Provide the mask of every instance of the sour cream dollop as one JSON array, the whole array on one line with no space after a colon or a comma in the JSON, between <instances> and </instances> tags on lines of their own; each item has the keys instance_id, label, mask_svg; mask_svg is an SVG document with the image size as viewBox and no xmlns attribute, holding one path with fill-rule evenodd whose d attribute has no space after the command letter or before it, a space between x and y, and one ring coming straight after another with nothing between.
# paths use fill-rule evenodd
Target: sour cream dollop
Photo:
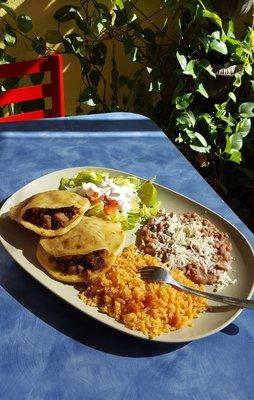
<instances>
[{"instance_id":1,"label":"sour cream dollop","mask_svg":"<svg viewBox=\"0 0 254 400\"><path fill-rule=\"evenodd\" d=\"M113 180L107 177L102 180L101 185L97 185L93 183L87 182L89 183L83 183L81 188L78 190L78 194L85 196L93 196L94 192L98 193L98 197L105 195L108 200L116 200L119 205L119 210L125 215L129 213L133 207L133 201L140 202L137 191L133 185L119 185L113 182Z\"/></svg>"}]
</instances>

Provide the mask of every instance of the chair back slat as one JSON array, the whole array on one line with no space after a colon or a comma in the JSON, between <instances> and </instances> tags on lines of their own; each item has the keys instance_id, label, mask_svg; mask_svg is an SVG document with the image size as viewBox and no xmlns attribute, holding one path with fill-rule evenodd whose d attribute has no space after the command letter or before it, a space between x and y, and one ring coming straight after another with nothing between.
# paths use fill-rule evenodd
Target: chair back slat
<instances>
[{"instance_id":1,"label":"chair back slat","mask_svg":"<svg viewBox=\"0 0 254 400\"><path fill-rule=\"evenodd\" d=\"M52 92L52 85L50 84L43 84L45 85L26 86L28 87L12 89L4 92L0 92L0 106L5 105L27 101L38 99L40 99L51 96Z\"/></svg>"},{"instance_id":2,"label":"chair back slat","mask_svg":"<svg viewBox=\"0 0 254 400\"><path fill-rule=\"evenodd\" d=\"M50 71L51 69L51 59L47 57L44 58L27 61L23 61L7 64L5 64L1 65L0 72L0 79L10 78L27 75L43 72ZM48 56L51 57L55 57L55 55L53 56Z\"/></svg>"},{"instance_id":3,"label":"chair back slat","mask_svg":"<svg viewBox=\"0 0 254 400\"><path fill-rule=\"evenodd\" d=\"M31 120L44 118L48 118L51 116L52 110L36 110L38 111L33 111L25 113L14 115L12 115L0 118L0 123L3 122L13 122L18 121Z\"/></svg>"},{"instance_id":4,"label":"chair back slat","mask_svg":"<svg viewBox=\"0 0 254 400\"><path fill-rule=\"evenodd\" d=\"M24 61L8 64L0 65L0 79L20 77L37 73L49 71L50 72L51 82L46 84L22 87L13 89L10 89L0 93L0 106L2 106L14 103L20 103L48 97L52 98L52 110L40 110L7 116L0 119L0 122L7 122L50 117L57 117L64 116L64 108L63 73L62 56L59 54L54 54L36 60Z\"/></svg>"}]
</instances>

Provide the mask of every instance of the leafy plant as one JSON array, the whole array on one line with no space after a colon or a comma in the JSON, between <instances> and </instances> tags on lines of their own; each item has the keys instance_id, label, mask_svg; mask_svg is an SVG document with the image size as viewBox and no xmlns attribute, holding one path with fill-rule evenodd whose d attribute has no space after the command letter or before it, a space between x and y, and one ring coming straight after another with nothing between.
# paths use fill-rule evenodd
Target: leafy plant
<instances>
[{"instance_id":1,"label":"leafy plant","mask_svg":"<svg viewBox=\"0 0 254 400\"><path fill-rule=\"evenodd\" d=\"M250 186L250 181L253 177L253 164L247 165L252 158L254 152L252 126L254 114L254 79L253 75L254 25L253 19L242 34L238 34L238 21L224 20L213 10L213 0L163 0L154 13L147 15L142 9L137 0L106 0L102 2L95 0L81 0L75 4L66 3L55 11L51 18L55 21L54 29L46 30L43 36L33 36L33 20L27 15L17 15L9 5L7 0L0 0L0 8L6 12L6 16L0 18L2 40L4 47L0 51L0 63L11 63L16 59L8 54L8 49L18 45L20 35L29 43L37 55L42 56L55 51L71 55L79 61L80 69L80 91L77 95L76 113L115 111L132 111L145 114L156 122L194 164L218 192L230 202L236 185L232 183L232 175L239 176L244 185ZM0 110L1 115L37 106L20 103ZM19 80L6 79L0 82L0 90L19 86ZM120 64L119 59L125 59L125 65L135 65L134 72L124 73ZM43 76L31 76L32 84L42 81ZM111 72L110 78L106 72L109 68Z\"/></svg>"},{"instance_id":2,"label":"leafy plant","mask_svg":"<svg viewBox=\"0 0 254 400\"><path fill-rule=\"evenodd\" d=\"M222 19L217 14L203 8L192 16L192 26L200 23L200 16L206 16L211 22L205 25L200 24L199 32L192 41L191 46L188 40L182 40L181 47L177 50L176 55L180 68L178 75L178 83L173 97L174 108L167 132L173 132L177 142L187 145L198 154L197 161L202 160L202 164L207 166L211 163L213 173L212 182L214 186L227 192L224 182L225 162L229 161L240 164L242 160L241 150L245 140L251 129L251 119L254 115L253 88L254 35L253 24L249 27L242 40L236 38L233 20L228 22L225 30ZM179 79L184 75L186 79ZM201 7L197 3L197 9ZM206 155L200 158L200 154Z\"/></svg>"}]
</instances>

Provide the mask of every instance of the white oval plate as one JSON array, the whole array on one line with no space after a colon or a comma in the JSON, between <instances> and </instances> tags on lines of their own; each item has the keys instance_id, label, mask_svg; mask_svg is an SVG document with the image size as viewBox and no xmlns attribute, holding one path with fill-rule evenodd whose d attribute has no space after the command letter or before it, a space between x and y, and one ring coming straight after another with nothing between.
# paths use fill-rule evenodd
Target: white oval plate
<instances>
[{"instance_id":1,"label":"white oval plate","mask_svg":"<svg viewBox=\"0 0 254 400\"><path fill-rule=\"evenodd\" d=\"M106 315L99 312L96 308L85 305L78 297L78 290L71 285L54 280L39 266L35 253L39 237L35 234L9 219L7 213L11 207L19 203L30 196L39 192L58 188L61 177L71 177L84 169L104 170L114 175L131 175L125 172L99 167L84 167L70 168L53 172L37 179L28 184L16 192L5 202L0 211L0 238L4 247L18 264L33 277L52 292L82 312L115 329L140 338L147 339L141 332L133 331ZM205 216L221 230L228 234L233 245L233 268L230 276L237 279L237 283L229 286L222 290L221 294L238 297L250 298L253 292L254 284L254 258L253 251L250 245L240 232L231 224L215 213L196 202L156 183L161 207L168 211L173 211L178 213L187 212L196 212ZM193 321L193 326L168 333L152 339L154 341L173 343L187 342L205 337L217 332L225 327L237 317L242 310L212 302L212 312L207 312ZM135 242L135 231L128 231L126 244Z\"/></svg>"}]
</instances>

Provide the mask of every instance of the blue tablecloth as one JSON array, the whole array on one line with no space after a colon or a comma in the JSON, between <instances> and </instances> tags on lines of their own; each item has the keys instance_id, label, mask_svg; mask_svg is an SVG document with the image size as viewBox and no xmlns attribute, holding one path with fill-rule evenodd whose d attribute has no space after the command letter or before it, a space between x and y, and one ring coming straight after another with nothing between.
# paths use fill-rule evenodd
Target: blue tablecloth
<instances>
[{"instance_id":1,"label":"blue tablecloth","mask_svg":"<svg viewBox=\"0 0 254 400\"><path fill-rule=\"evenodd\" d=\"M35 281L16 264L1 246L0 257L0 399L36 399L55 400L59 399L110 400L163 400L167 399L182 400L248 400L254 398L253 376L254 364L253 350L254 338L254 312L246 310L231 324L220 332L204 339L186 344L173 345L144 341L122 334L87 317L56 297ZM254 239L252 234L156 126L148 119L140 115L127 113L103 114L0 125L0 198L2 202L15 191L35 178L55 170L76 166L94 165L118 169L149 178L156 175L157 182L201 202L235 224L253 245Z\"/></svg>"}]
</instances>

